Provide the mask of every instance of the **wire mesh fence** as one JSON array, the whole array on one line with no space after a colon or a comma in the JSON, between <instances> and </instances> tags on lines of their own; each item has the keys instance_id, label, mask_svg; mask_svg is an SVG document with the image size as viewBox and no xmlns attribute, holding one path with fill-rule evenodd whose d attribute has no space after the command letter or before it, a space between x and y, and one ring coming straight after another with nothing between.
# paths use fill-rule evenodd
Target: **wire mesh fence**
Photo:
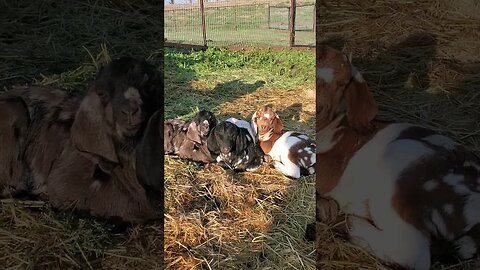
<instances>
[{"instance_id":1,"label":"wire mesh fence","mask_svg":"<svg viewBox=\"0 0 480 270\"><path fill-rule=\"evenodd\" d=\"M204 3L205 28L206 36L204 41L202 23L202 14L199 3L194 0L187 4L166 4L164 13L165 23L165 38L168 43L196 45L202 45L223 47L236 46L289 46L290 30L290 3L274 3L268 2L262 3L242 4L237 1L229 1L210 3ZM295 35L295 45L310 46L315 46L315 2L296 4Z\"/></svg>"}]
</instances>

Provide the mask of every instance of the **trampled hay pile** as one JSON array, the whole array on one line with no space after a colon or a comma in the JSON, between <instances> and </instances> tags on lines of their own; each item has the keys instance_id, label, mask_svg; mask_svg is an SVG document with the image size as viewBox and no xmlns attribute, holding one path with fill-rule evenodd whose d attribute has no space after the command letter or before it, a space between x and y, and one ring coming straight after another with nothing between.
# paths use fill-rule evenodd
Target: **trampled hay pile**
<instances>
[{"instance_id":1,"label":"trampled hay pile","mask_svg":"<svg viewBox=\"0 0 480 270\"><path fill-rule=\"evenodd\" d=\"M317 12L317 35L320 40L353 54L353 62L363 74L380 106L380 118L391 120L409 122L429 127L449 135L473 149L480 149L480 129L478 104L480 104L480 35L478 31L480 27L480 5L474 1L366 1L359 4L355 1L327 1L328 8L319 4ZM339 237L345 227L340 216L338 224L318 224L321 233L318 245L319 268L323 269L377 269L381 266L380 262L368 254L350 245ZM433 269L478 269L480 265L477 259L465 263L450 265L435 264Z\"/></svg>"},{"instance_id":2,"label":"trampled hay pile","mask_svg":"<svg viewBox=\"0 0 480 270\"><path fill-rule=\"evenodd\" d=\"M213 164L203 165L166 156L165 165L165 259L166 269L315 269L314 243L304 240L306 224L314 221L314 176L304 177L298 180L290 180L265 164L256 172L233 173ZM197 109L208 109L214 112L221 121L231 116L248 120L257 108L268 103L273 105L289 130L293 129L308 133L313 139L315 107L313 64L315 55L307 52L310 65L309 82L292 87L285 87L300 77L288 68L283 75L275 75L267 68L259 66L255 68L247 67L253 61L261 59L266 66L269 60L275 61L275 56L289 52L267 52L264 59L261 54L253 56L239 52L225 53L228 57L222 56L221 65L212 64L212 68L205 68L203 62L214 61L224 53L217 51L208 51L204 53L196 53L187 57L190 61L175 53L166 53L166 118L180 117L189 120ZM197 65L194 76L191 69L192 65Z\"/></svg>"}]
</instances>

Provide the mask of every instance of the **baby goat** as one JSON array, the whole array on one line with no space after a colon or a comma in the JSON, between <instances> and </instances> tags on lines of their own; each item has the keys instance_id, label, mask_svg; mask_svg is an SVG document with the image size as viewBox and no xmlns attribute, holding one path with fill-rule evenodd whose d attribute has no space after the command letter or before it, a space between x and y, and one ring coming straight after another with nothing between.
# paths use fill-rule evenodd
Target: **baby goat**
<instances>
[{"instance_id":1,"label":"baby goat","mask_svg":"<svg viewBox=\"0 0 480 270\"><path fill-rule=\"evenodd\" d=\"M216 161L212 157L207 147L207 139L211 130L216 126L217 121L213 113L203 110L198 113L195 116L189 123L181 120L175 119L168 120L164 122L164 150L165 154L177 155L178 157L200 162L207 163Z\"/></svg>"},{"instance_id":2,"label":"baby goat","mask_svg":"<svg viewBox=\"0 0 480 270\"><path fill-rule=\"evenodd\" d=\"M441 250L446 242L459 259L468 259L478 254L480 246L480 181L480 157L446 136L425 128L405 123L389 123L376 120L377 105L362 75L341 52L326 46L319 46L317 54L317 132L317 192L321 198L318 212L335 214L330 199L336 200L340 209L348 215L350 241L366 249L387 262L409 269L429 269L431 265L431 255L434 250Z\"/></svg>"},{"instance_id":3,"label":"baby goat","mask_svg":"<svg viewBox=\"0 0 480 270\"><path fill-rule=\"evenodd\" d=\"M277 114L273 111L272 107L265 105L259 109L253 114L251 122L255 132L258 136L261 147L266 156L266 160L273 159L275 168L280 171L285 175L292 178L300 178L301 174L311 174L315 173L315 164L316 160L315 151L315 142L303 134L291 131L285 131L282 122Z\"/></svg>"},{"instance_id":4,"label":"baby goat","mask_svg":"<svg viewBox=\"0 0 480 270\"><path fill-rule=\"evenodd\" d=\"M207 143L209 149L216 157L216 159L222 167L231 169L237 171L252 171L256 169L261 165L263 157L263 153L258 144L255 143L255 138L248 122L234 118L230 118L218 124L212 131Z\"/></svg>"}]
</instances>

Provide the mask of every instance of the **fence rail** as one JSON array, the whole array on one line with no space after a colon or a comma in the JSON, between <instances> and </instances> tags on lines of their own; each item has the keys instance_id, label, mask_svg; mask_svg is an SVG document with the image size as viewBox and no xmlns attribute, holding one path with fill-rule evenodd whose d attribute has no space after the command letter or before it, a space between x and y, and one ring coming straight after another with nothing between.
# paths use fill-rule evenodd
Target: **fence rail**
<instances>
[{"instance_id":1,"label":"fence rail","mask_svg":"<svg viewBox=\"0 0 480 270\"><path fill-rule=\"evenodd\" d=\"M291 0L291 5L253 4L237 4L210 6L200 2L195 5L177 5L173 8L166 7L164 12L165 24L165 33L166 43L177 44L227 47L232 46L274 46L278 47L299 46L315 46L315 4L295 4L296 0ZM296 8L292 13L292 6ZM291 21L293 16L295 20Z\"/></svg>"}]
</instances>

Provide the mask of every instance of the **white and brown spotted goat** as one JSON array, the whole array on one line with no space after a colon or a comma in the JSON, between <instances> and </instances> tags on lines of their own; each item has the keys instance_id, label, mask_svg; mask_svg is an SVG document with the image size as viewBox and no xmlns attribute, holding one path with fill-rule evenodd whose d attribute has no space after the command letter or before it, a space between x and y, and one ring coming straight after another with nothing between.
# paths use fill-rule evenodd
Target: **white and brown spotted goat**
<instances>
[{"instance_id":1,"label":"white and brown spotted goat","mask_svg":"<svg viewBox=\"0 0 480 270\"><path fill-rule=\"evenodd\" d=\"M480 242L480 159L473 153L447 137L425 128L405 123L387 123L376 120L377 106L363 78L343 53L329 47L317 46L317 53L317 159L317 192L320 196L318 213L332 213L330 199L335 200L348 217L350 240L355 244L366 249L387 262L408 269L429 269L432 255L452 254L461 259L467 259L477 255Z\"/></svg>"},{"instance_id":2,"label":"white and brown spotted goat","mask_svg":"<svg viewBox=\"0 0 480 270\"><path fill-rule=\"evenodd\" d=\"M264 105L253 114L251 122L254 130L257 135L266 160L273 160L275 168L280 171L286 176L294 178L300 178L301 174L311 174L315 173L315 142L309 138L304 134L292 131L285 131L281 120L277 114L273 111L272 106Z\"/></svg>"}]
</instances>

